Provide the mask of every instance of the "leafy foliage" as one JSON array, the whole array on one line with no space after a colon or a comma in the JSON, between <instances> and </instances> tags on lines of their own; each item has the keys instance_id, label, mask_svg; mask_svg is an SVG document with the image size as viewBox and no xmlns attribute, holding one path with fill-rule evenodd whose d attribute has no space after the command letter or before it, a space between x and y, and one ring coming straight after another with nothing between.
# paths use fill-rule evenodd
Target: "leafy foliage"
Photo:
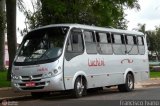
<instances>
[{"instance_id":1,"label":"leafy foliage","mask_svg":"<svg viewBox=\"0 0 160 106\"><path fill-rule=\"evenodd\" d=\"M156 55L157 59L160 60L160 44L159 46L160 42L160 26L158 27L156 27L156 29L152 31L146 31L146 24L138 24L139 28L138 27L138 31L143 32L147 37L148 49L151 53L150 55L149 53L149 58L152 60L153 55Z\"/></svg>"},{"instance_id":2,"label":"leafy foliage","mask_svg":"<svg viewBox=\"0 0 160 106\"><path fill-rule=\"evenodd\" d=\"M93 24L99 26L111 26L117 28L126 29L127 27L126 25L127 21L125 18L124 9L129 8L133 8L140 9L140 7L138 3L138 0L42 0L32 1L32 5L33 7L36 11L31 12L31 11L26 10L24 6L23 0L18 0L22 2L19 3L19 7L24 13L26 15L27 21L26 23L29 25L29 29L50 24L65 23L74 23L87 24L91 25Z\"/></svg>"},{"instance_id":3,"label":"leafy foliage","mask_svg":"<svg viewBox=\"0 0 160 106\"><path fill-rule=\"evenodd\" d=\"M0 29L1 31L5 29L5 21L3 17L4 17L4 13L2 12L0 12Z\"/></svg>"}]
</instances>

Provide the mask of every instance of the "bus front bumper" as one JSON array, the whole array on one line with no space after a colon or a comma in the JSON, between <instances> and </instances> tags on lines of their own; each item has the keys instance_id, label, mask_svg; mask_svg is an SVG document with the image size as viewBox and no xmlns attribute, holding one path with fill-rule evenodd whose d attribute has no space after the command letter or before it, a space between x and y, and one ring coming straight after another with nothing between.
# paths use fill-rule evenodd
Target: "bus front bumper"
<instances>
[{"instance_id":1,"label":"bus front bumper","mask_svg":"<svg viewBox=\"0 0 160 106\"><path fill-rule=\"evenodd\" d=\"M49 78L42 79L39 81L35 81L25 82L21 80L12 80L12 81L11 85L14 91L19 92L27 91L32 92L41 92L45 91L43 92L48 91L57 91L64 90L64 86L62 74L59 74L59 75Z\"/></svg>"}]
</instances>

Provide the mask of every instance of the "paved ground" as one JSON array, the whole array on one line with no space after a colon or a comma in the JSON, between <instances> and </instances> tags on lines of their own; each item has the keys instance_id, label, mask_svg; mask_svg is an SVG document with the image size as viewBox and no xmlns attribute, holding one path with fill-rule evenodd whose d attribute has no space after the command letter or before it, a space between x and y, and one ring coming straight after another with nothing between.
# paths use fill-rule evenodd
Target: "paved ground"
<instances>
[{"instance_id":1,"label":"paved ground","mask_svg":"<svg viewBox=\"0 0 160 106\"><path fill-rule=\"evenodd\" d=\"M68 93L68 95L62 94L50 95L50 96L37 99L35 99L31 97L24 97L20 99L9 100L7 104L11 104L15 106L160 106L160 99L159 101L160 95L160 87L154 86L150 87L140 88L135 89L133 92L120 92L115 88L110 89L106 89L102 91L91 93L84 97L76 99L71 97ZM127 105L125 104L126 102L129 103L127 102L131 103L131 105ZM133 103L137 103L140 105L133 105ZM4 101L3 102L4 104Z\"/></svg>"},{"instance_id":2,"label":"paved ground","mask_svg":"<svg viewBox=\"0 0 160 106\"><path fill-rule=\"evenodd\" d=\"M14 99L18 98L29 97L30 99L30 93L19 93L15 92L10 88L0 88L0 101L6 99ZM151 79L147 81L140 82L135 84L135 89L137 89L149 87L160 86L160 79L159 78L157 79ZM112 90L114 90L113 88Z\"/></svg>"},{"instance_id":3,"label":"paved ground","mask_svg":"<svg viewBox=\"0 0 160 106\"><path fill-rule=\"evenodd\" d=\"M139 82L135 84L136 89L137 88L141 88L153 86L160 86L160 78L151 78L150 80Z\"/></svg>"}]
</instances>

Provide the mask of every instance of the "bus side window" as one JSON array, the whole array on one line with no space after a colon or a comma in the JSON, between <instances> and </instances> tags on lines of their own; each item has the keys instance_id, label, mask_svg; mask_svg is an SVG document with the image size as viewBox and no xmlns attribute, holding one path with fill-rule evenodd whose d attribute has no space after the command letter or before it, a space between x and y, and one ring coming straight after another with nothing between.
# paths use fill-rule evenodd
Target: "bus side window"
<instances>
[{"instance_id":1,"label":"bus side window","mask_svg":"<svg viewBox=\"0 0 160 106\"><path fill-rule=\"evenodd\" d=\"M126 36L125 34L125 43L128 44L127 34Z\"/></svg>"},{"instance_id":2,"label":"bus side window","mask_svg":"<svg viewBox=\"0 0 160 106\"><path fill-rule=\"evenodd\" d=\"M72 51L71 39L68 39L66 48L68 52L69 51Z\"/></svg>"},{"instance_id":3,"label":"bus side window","mask_svg":"<svg viewBox=\"0 0 160 106\"><path fill-rule=\"evenodd\" d=\"M83 46L82 37L82 33L81 32L71 31L70 38L70 45L68 45L72 48L70 50L73 52L83 52Z\"/></svg>"},{"instance_id":4,"label":"bus side window","mask_svg":"<svg viewBox=\"0 0 160 106\"><path fill-rule=\"evenodd\" d=\"M121 35L121 40L122 44L125 44L125 39L124 35Z\"/></svg>"},{"instance_id":5,"label":"bus side window","mask_svg":"<svg viewBox=\"0 0 160 106\"><path fill-rule=\"evenodd\" d=\"M76 30L72 30L67 41L66 48L66 55L65 56L67 60L69 60L78 55L82 54L84 50L83 40L82 35L82 33L79 29L77 32L77 28Z\"/></svg>"},{"instance_id":6,"label":"bus side window","mask_svg":"<svg viewBox=\"0 0 160 106\"><path fill-rule=\"evenodd\" d=\"M114 35L112 33L111 35L112 43L115 43Z\"/></svg>"},{"instance_id":7,"label":"bus side window","mask_svg":"<svg viewBox=\"0 0 160 106\"><path fill-rule=\"evenodd\" d=\"M111 38L110 33L107 33L107 39L108 43L111 43Z\"/></svg>"},{"instance_id":8,"label":"bus side window","mask_svg":"<svg viewBox=\"0 0 160 106\"><path fill-rule=\"evenodd\" d=\"M72 50L75 52L83 52L83 48L82 35L83 34L79 33L75 32L77 33L72 33L71 39L72 43Z\"/></svg>"},{"instance_id":9,"label":"bus side window","mask_svg":"<svg viewBox=\"0 0 160 106\"><path fill-rule=\"evenodd\" d=\"M124 42L125 44L124 39L123 35L119 34L112 34L112 35L113 49L114 53L118 55L124 55L126 51L125 45ZM114 43L113 41L114 38Z\"/></svg>"},{"instance_id":10,"label":"bus side window","mask_svg":"<svg viewBox=\"0 0 160 106\"><path fill-rule=\"evenodd\" d=\"M99 48L98 51L100 54L113 54L113 52L111 42L110 34L108 33L103 33L105 32L101 33L103 32L98 32L96 33L96 37L98 44Z\"/></svg>"},{"instance_id":11,"label":"bus side window","mask_svg":"<svg viewBox=\"0 0 160 106\"><path fill-rule=\"evenodd\" d=\"M137 45L137 37L135 36L133 36L134 45Z\"/></svg>"},{"instance_id":12,"label":"bus side window","mask_svg":"<svg viewBox=\"0 0 160 106\"><path fill-rule=\"evenodd\" d=\"M126 42L127 53L131 55L137 55L138 54L137 41L137 37L134 35L126 35L127 43Z\"/></svg>"},{"instance_id":13,"label":"bus side window","mask_svg":"<svg viewBox=\"0 0 160 106\"><path fill-rule=\"evenodd\" d=\"M94 32L90 31L84 31L84 36L86 48L86 52L89 54L96 54L97 52L97 45L95 39Z\"/></svg>"},{"instance_id":14,"label":"bus side window","mask_svg":"<svg viewBox=\"0 0 160 106\"><path fill-rule=\"evenodd\" d=\"M138 44L139 54L143 55L145 52L144 40L143 37L139 36L138 37Z\"/></svg>"}]
</instances>

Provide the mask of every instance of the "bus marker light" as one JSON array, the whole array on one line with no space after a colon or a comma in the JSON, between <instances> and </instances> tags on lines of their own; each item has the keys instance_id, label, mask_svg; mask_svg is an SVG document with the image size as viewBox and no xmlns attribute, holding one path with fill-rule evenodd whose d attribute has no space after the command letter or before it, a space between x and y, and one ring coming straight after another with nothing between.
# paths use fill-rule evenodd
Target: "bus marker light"
<instances>
[{"instance_id":1,"label":"bus marker light","mask_svg":"<svg viewBox=\"0 0 160 106\"><path fill-rule=\"evenodd\" d=\"M58 69L61 70L61 67L59 65Z\"/></svg>"},{"instance_id":2,"label":"bus marker light","mask_svg":"<svg viewBox=\"0 0 160 106\"><path fill-rule=\"evenodd\" d=\"M57 74L58 72L58 70L56 69L54 69L54 74Z\"/></svg>"}]
</instances>

